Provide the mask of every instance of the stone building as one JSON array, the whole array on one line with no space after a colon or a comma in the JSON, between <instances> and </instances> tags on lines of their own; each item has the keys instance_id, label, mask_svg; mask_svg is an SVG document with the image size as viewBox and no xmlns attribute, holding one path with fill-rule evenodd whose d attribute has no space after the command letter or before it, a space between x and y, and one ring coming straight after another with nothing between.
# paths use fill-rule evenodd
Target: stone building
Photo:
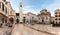
<instances>
[{"instance_id":1,"label":"stone building","mask_svg":"<svg viewBox=\"0 0 60 35\"><path fill-rule=\"evenodd\" d=\"M39 20L40 23L49 24L50 24L51 18L51 16L50 12L46 9L42 9L40 12L40 14L38 14Z\"/></svg>"},{"instance_id":2,"label":"stone building","mask_svg":"<svg viewBox=\"0 0 60 35\"><path fill-rule=\"evenodd\" d=\"M55 18L54 16L51 16L51 22L53 25Z\"/></svg>"},{"instance_id":3,"label":"stone building","mask_svg":"<svg viewBox=\"0 0 60 35\"><path fill-rule=\"evenodd\" d=\"M16 23L20 23L20 14L18 13L16 13ZM23 14L22 16L23 20L22 18L24 24L26 22L27 14Z\"/></svg>"},{"instance_id":4,"label":"stone building","mask_svg":"<svg viewBox=\"0 0 60 35\"><path fill-rule=\"evenodd\" d=\"M28 15L29 14L23 14L23 23L26 23L27 21L26 22Z\"/></svg>"},{"instance_id":5,"label":"stone building","mask_svg":"<svg viewBox=\"0 0 60 35\"><path fill-rule=\"evenodd\" d=\"M37 15L30 12L27 13L28 16L26 18L26 23L27 21L30 25L30 23L35 23L33 22L38 23L38 19Z\"/></svg>"},{"instance_id":6,"label":"stone building","mask_svg":"<svg viewBox=\"0 0 60 35\"><path fill-rule=\"evenodd\" d=\"M19 23L19 19L20 19L19 13L16 13L16 23Z\"/></svg>"},{"instance_id":7,"label":"stone building","mask_svg":"<svg viewBox=\"0 0 60 35\"><path fill-rule=\"evenodd\" d=\"M55 12L55 19L54 23L56 24L60 24L60 9L56 9Z\"/></svg>"},{"instance_id":8,"label":"stone building","mask_svg":"<svg viewBox=\"0 0 60 35\"><path fill-rule=\"evenodd\" d=\"M3 25L8 23L9 21L10 23L9 19L15 16L15 14L14 16L15 12L12 8L10 2L8 2L5 0L0 0L0 24L4 24ZM12 15L13 15L13 16L12 17Z\"/></svg>"},{"instance_id":9,"label":"stone building","mask_svg":"<svg viewBox=\"0 0 60 35\"><path fill-rule=\"evenodd\" d=\"M10 2L9 5L10 9L9 7L10 11L9 9L8 20L8 22L11 23L15 23L16 19L15 20L16 17L15 12L12 8Z\"/></svg>"}]
</instances>

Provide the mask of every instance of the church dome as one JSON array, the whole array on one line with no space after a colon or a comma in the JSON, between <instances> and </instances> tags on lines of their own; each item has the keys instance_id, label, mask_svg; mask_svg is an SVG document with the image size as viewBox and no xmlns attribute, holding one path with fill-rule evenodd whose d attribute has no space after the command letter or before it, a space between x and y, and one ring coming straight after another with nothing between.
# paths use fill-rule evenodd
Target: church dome
<instances>
[{"instance_id":1,"label":"church dome","mask_svg":"<svg viewBox=\"0 0 60 35\"><path fill-rule=\"evenodd\" d=\"M49 13L47 9L42 9L40 12L41 15L51 15L50 12Z\"/></svg>"}]
</instances>

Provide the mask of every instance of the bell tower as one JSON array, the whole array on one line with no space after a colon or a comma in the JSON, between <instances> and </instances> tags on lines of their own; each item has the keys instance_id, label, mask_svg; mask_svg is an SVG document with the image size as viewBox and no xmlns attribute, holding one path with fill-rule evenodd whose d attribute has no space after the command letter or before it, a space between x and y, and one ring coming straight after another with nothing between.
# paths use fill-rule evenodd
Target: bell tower
<instances>
[{"instance_id":1,"label":"bell tower","mask_svg":"<svg viewBox=\"0 0 60 35\"><path fill-rule=\"evenodd\" d=\"M20 18L20 23L24 22L23 21L23 17L22 8L22 0L21 1L19 6L19 10Z\"/></svg>"}]
</instances>

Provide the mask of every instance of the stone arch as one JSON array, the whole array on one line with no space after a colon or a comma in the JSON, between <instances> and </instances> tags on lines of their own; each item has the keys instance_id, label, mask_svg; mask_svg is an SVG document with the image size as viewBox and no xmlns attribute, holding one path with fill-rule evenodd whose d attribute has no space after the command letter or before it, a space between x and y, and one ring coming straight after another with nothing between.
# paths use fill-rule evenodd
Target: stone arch
<instances>
[{"instance_id":1,"label":"stone arch","mask_svg":"<svg viewBox=\"0 0 60 35\"><path fill-rule=\"evenodd\" d=\"M9 18L10 23L14 23L14 18L10 17L12 18Z\"/></svg>"},{"instance_id":2,"label":"stone arch","mask_svg":"<svg viewBox=\"0 0 60 35\"><path fill-rule=\"evenodd\" d=\"M16 23L19 23L19 19L16 19Z\"/></svg>"},{"instance_id":3,"label":"stone arch","mask_svg":"<svg viewBox=\"0 0 60 35\"><path fill-rule=\"evenodd\" d=\"M14 22L14 18L10 17L8 20L8 23L6 24L8 27L12 27Z\"/></svg>"},{"instance_id":4,"label":"stone arch","mask_svg":"<svg viewBox=\"0 0 60 35\"><path fill-rule=\"evenodd\" d=\"M23 23L25 23L26 19L26 17L23 17Z\"/></svg>"}]
</instances>

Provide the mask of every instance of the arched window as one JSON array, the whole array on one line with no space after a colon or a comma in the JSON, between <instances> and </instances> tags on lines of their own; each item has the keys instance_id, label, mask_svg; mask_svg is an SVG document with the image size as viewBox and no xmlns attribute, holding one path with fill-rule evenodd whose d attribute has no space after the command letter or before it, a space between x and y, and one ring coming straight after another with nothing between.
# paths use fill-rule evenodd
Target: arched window
<instances>
[{"instance_id":1,"label":"arched window","mask_svg":"<svg viewBox=\"0 0 60 35\"><path fill-rule=\"evenodd\" d=\"M6 14L7 12L7 7L6 9Z\"/></svg>"},{"instance_id":2,"label":"arched window","mask_svg":"<svg viewBox=\"0 0 60 35\"><path fill-rule=\"evenodd\" d=\"M4 18L2 18L2 23L4 23Z\"/></svg>"},{"instance_id":3,"label":"arched window","mask_svg":"<svg viewBox=\"0 0 60 35\"><path fill-rule=\"evenodd\" d=\"M57 20L59 19L54 19Z\"/></svg>"},{"instance_id":4,"label":"arched window","mask_svg":"<svg viewBox=\"0 0 60 35\"><path fill-rule=\"evenodd\" d=\"M55 17L58 17L58 15L55 15Z\"/></svg>"},{"instance_id":5,"label":"arched window","mask_svg":"<svg viewBox=\"0 0 60 35\"><path fill-rule=\"evenodd\" d=\"M54 13L57 14L57 12Z\"/></svg>"},{"instance_id":6,"label":"arched window","mask_svg":"<svg viewBox=\"0 0 60 35\"><path fill-rule=\"evenodd\" d=\"M43 22L44 22L43 18L42 21Z\"/></svg>"},{"instance_id":7,"label":"arched window","mask_svg":"<svg viewBox=\"0 0 60 35\"><path fill-rule=\"evenodd\" d=\"M2 2L2 11L4 11L4 4Z\"/></svg>"},{"instance_id":8,"label":"arched window","mask_svg":"<svg viewBox=\"0 0 60 35\"><path fill-rule=\"evenodd\" d=\"M7 19L5 19L5 23L7 23Z\"/></svg>"},{"instance_id":9,"label":"arched window","mask_svg":"<svg viewBox=\"0 0 60 35\"><path fill-rule=\"evenodd\" d=\"M56 23L57 25L57 22Z\"/></svg>"},{"instance_id":10,"label":"arched window","mask_svg":"<svg viewBox=\"0 0 60 35\"><path fill-rule=\"evenodd\" d=\"M10 22L13 23L14 21L14 19L13 18L9 18Z\"/></svg>"}]
</instances>

